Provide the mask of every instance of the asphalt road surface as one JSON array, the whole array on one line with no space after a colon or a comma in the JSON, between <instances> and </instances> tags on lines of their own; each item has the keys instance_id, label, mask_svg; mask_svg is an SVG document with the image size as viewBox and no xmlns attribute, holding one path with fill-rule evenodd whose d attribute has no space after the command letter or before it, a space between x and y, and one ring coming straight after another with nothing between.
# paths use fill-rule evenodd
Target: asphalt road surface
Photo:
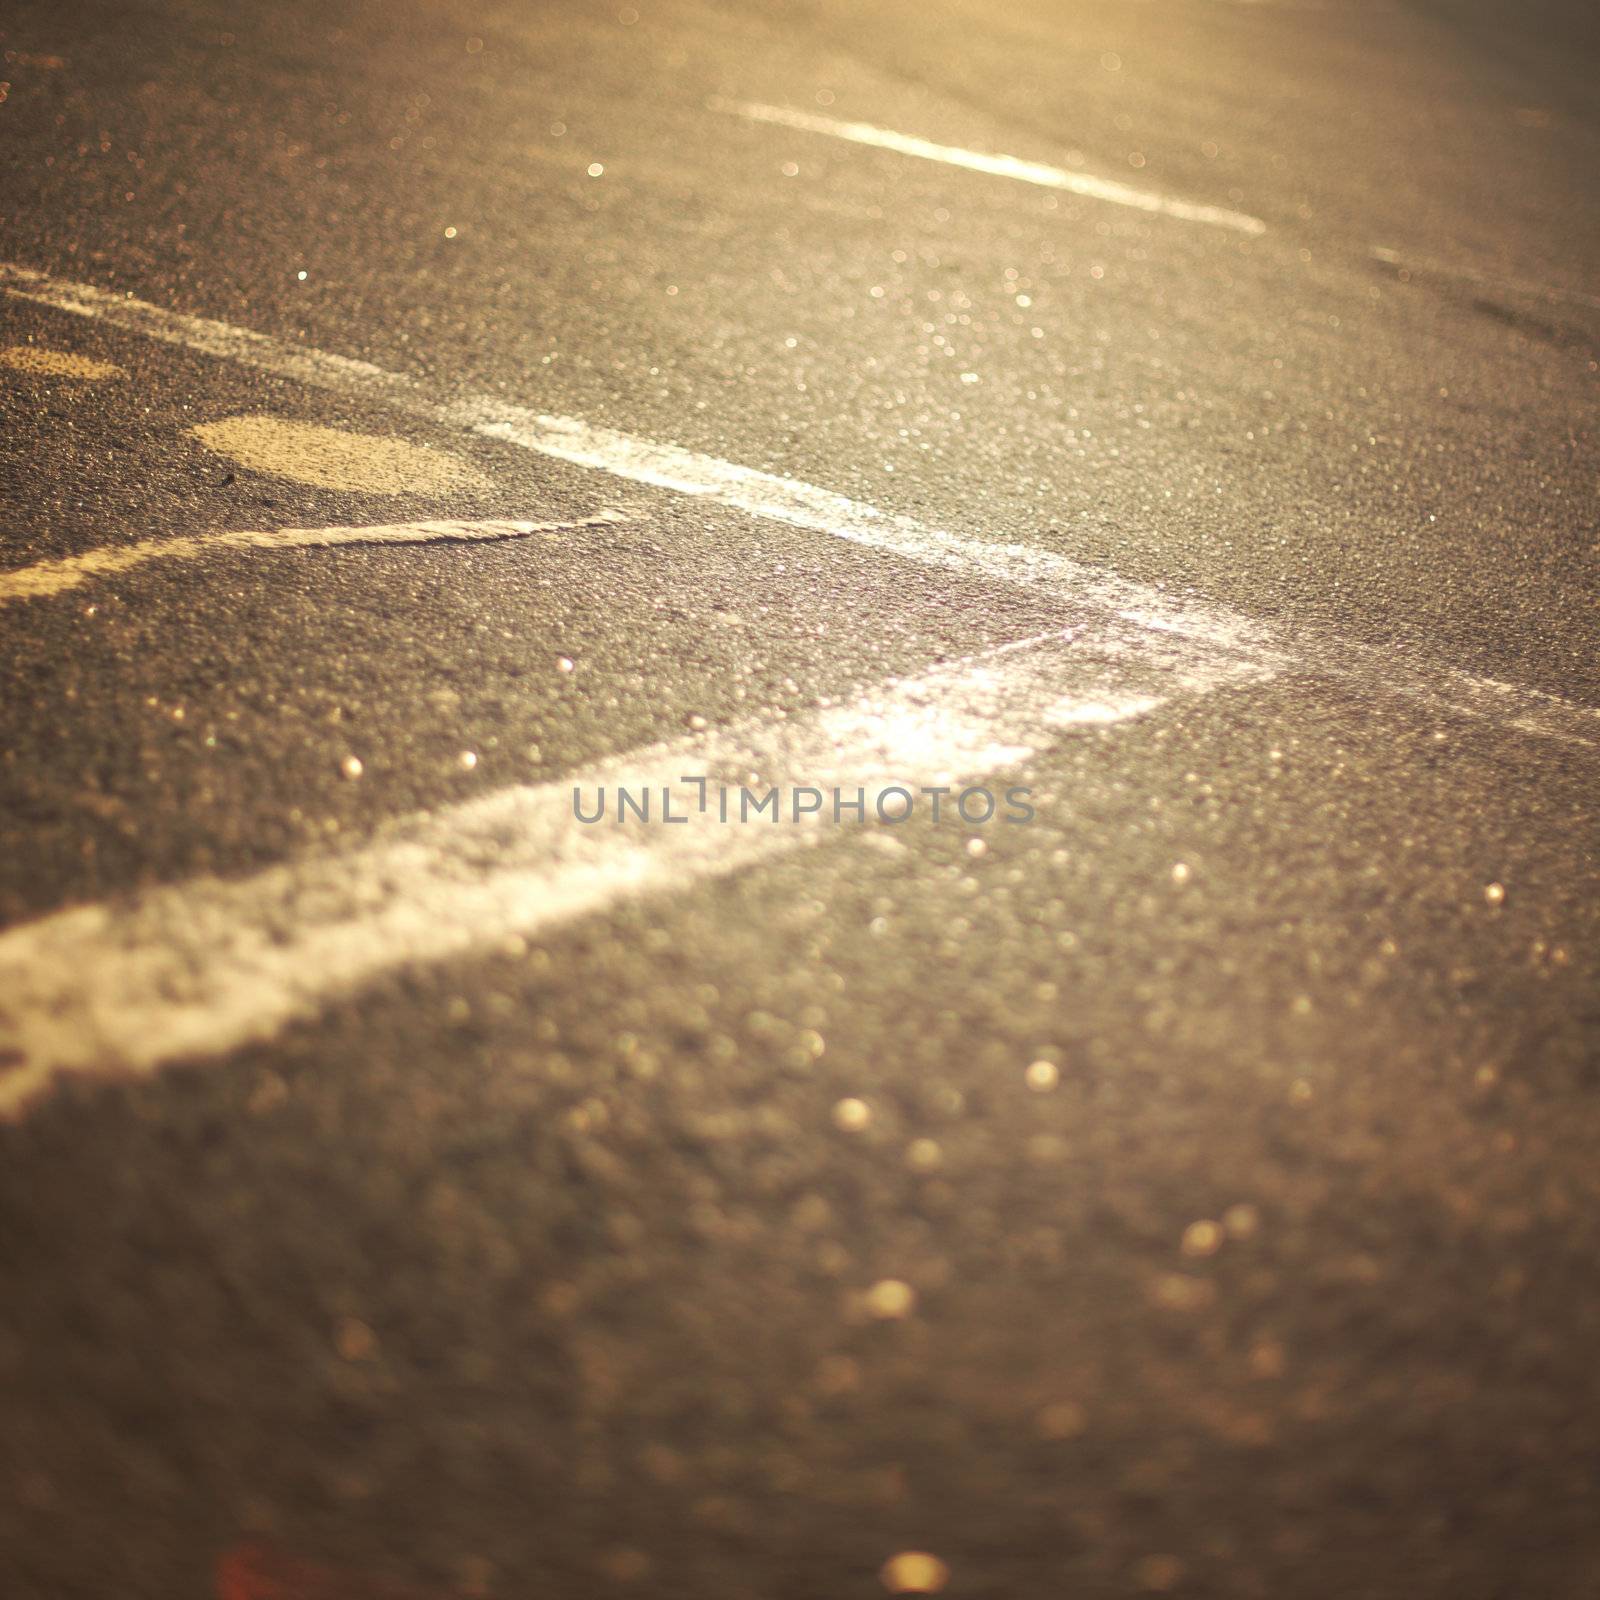
<instances>
[{"instance_id":1,"label":"asphalt road surface","mask_svg":"<svg viewBox=\"0 0 1600 1600\"><path fill-rule=\"evenodd\" d=\"M7 1600L836 1600L894 1593L1075 1600L1150 1593L1285 1600L1575 1600L1600 1594L1600 565L1596 380L1600 333L1600 43L1590 7L1422 0L946 0L10 3L0 42L0 1591Z\"/></svg>"}]
</instances>

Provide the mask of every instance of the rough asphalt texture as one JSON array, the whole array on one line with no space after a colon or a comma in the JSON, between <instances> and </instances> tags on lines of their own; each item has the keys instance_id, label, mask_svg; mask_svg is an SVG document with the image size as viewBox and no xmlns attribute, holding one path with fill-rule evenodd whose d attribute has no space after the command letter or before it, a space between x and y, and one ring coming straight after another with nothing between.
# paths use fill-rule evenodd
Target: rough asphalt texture
<instances>
[{"instance_id":1,"label":"rough asphalt texture","mask_svg":"<svg viewBox=\"0 0 1600 1600\"><path fill-rule=\"evenodd\" d=\"M984 834L914 822L878 846L856 837L443 969L406 970L270 1044L139 1082L70 1082L0 1133L0 1591L10 1600L202 1600L243 1540L340 1574L331 1593L786 1600L876 1595L896 1551L936 1554L955 1597L1178 1595L1313 1600L1575 1600L1600 1592L1600 902L1599 751L1426 713L1365 680L1290 674L1066 740L1027 765L1038 823ZM1036 545L1259 618L1599 704L1596 402L1600 47L1586 7L1425 4L706 2L14 4L1 21L0 257L409 373L801 478L964 535ZM0 611L0 923L365 837L382 821L742 718L788 714L1061 623L1055 603L444 430L2 296L0 340L113 361L126 377L94 385L0 367L0 565L207 530L492 516L637 519L550 543L222 554ZM186 430L258 412L409 439L469 458L490 486L451 497L345 494L232 468ZM774 103L1091 172L1264 219L1258 240L714 113L714 96ZM868 1290L890 1278L916 1291L910 1316L875 1318Z\"/></svg>"}]
</instances>

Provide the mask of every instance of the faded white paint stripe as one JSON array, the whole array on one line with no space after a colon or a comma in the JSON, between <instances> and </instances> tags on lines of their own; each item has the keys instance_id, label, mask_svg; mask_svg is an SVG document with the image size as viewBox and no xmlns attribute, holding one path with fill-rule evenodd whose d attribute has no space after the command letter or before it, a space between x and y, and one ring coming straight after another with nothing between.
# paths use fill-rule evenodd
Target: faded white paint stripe
<instances>
[{"instance_id":1,"label":"faded white paint stripe","mask_svg":"<svg viewBox=\"0 0 1600 1600\"><path fill-rule=\"evenodd\" d=\"M213 320L175 312L120 294L0 262L0 287L26 299L321 388L387 403L445 426L453 426L634 481L697 495L757 516L810 529L969 577L986 577L1043 591L1073 617L1122 619L1156 637L1186 640L1193 661L1238 657L1272 669L1292 669L1347 682L1364 694L1407 698L1432 714L1483 719L1499 727L1585 744L1600 742L1600 711L1537 690L1448 668L1409 663L1397 652L1298 629L1291 634L1210 604L1027 545L962 537L868 506L815 485L758 471L689 450L479 395L444 402L431 397L416 381L354 359L284 342Z\"/></svg>"},{"instance_id":2,"label":"faded white paint stripe","mask_svg":"<svg viewBox=\"0 0 1600 1600\"><path fill-rule=\"evenodd\" d=\"M1368 251L1371 258L1397 269L1421 274L1449 277L1529 298L1572 304L1600 310L1600 295L1489 274L1464 265L1454 265L1425 256L1407 255L1388 247L1371 246Z\"/></svg>"},{"instance_id":3,"label":"faded white paint stripe","mask_svg":"<svg viewBox=\"0 0 1600 1600\"><path fill-rule=\"evenodd\" d=\"M1048 634L885 686L853 703L784 722L754 723L649 747L553 783L513 788L388 826L357 850L298 858L237 881L206 877L153 890L127 902L72 908L0 934L0 1115L15 1116L63 1073L138 1076L180 1059L216 1056L306 1020L391 972L474 954L646 893L682 889L856 826L794 813L795 788L862 790L870 818L880 794L891 812L904 804L889 788L972 784L1018 766L1074 729L1106 727L1153 711L1170 696L1258 678L1263 669L1240 661L1196 675L1187 653L1109 628L1099 635ZM653 822L580 824L574 817L574 789L590 815L602 786L614 804L618 784L655 793ZM780 789L781 820L720 821L719 784ZM680 825L660 822L661 789L672 790ZM709 808L697 809L698 776L708 779Z\"/></svg>"},{"instance_id":4,"label":"faded white paint stripe","mask_svg":"<svg viewBox=\"0 0 1600 1600\"><path fill-rule=\"evenodd\" d=\"M862 122L844 121L779 106L714 98L707 103L712 110L842 140L1144 211L1259 235L1267 230L1262 220L1224 208L1181 200L1112 180L1004 155L991 155L956 146L945 145Z\"/></svg>"},{"instance_id":5,"label":"faded white paint stripe","mask_svg":"<svg viewBox=\"0 0 1600 1600\"><path fill-rule=\"evenodd\" d=\"M617 513L603 513L579 521L558 523L505 519L472 521L438 520L396 524L267 530L227 530L203 536L181 536L101 548L0 573L0 605L26 599L52 596L100 578L112 576L151 562L190 560L224 550L276 551L293 548L378 545L489 542L576 531L627 520Z\"/></svg>"}]
</instances>

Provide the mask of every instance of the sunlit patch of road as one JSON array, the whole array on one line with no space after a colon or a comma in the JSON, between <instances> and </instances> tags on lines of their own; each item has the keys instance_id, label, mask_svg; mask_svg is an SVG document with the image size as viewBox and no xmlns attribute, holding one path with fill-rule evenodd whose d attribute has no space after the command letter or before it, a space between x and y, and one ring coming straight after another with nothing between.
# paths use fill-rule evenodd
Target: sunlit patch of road
<instances>
[{"instance_id":1,"label":"sunlit patch of road","mask_svg":"<svg viewBox=\"0 0 1600 1600\"><path fill-rule=\"evenodd\" d=\"M125 377L123 369L115 364L78 354L29 345L16 345L0 349L0 363L14 370L31 376L54 377L85 382L100 382Z\"/></svg>"},{"instance_id":2,"label":"sunlit patch of road","mask_svg":"<svg viewBox=\"0 0 1600 1600\"><path fill-rule=\"evenodd\" d=\"M290 479L324 489L375 494L439 494L487 488L489 480L479 468L455 454L392 437L367 434L269 415L235 416L195 426L191 431L202 444L251 471Z\"/></svg>"}]
</instances>

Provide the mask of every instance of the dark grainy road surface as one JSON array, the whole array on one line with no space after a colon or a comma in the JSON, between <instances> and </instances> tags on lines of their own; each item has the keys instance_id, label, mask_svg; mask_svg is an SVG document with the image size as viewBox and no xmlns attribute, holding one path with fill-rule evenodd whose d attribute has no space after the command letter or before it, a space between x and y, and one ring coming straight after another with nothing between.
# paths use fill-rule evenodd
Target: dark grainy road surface
<instances>
[{"instance_id":1,"label":"dark grainy road surface","mask_svg":"<svg viewBox=\"0 0 1600 1600\"><path fill-rule=\"evenodd\" d=\"M1600 341L1600 50L1587 6L1200 0L429 3L11 3L0 20L0 452L0 1592L9 1600L367 1600L449 1596L800 1600L885 1594L1572 1600L1600 1593L1600 883L1596 354ZM577 823L571 785L661 784L692 773L761 786L967 782L1030 789L1034 821L842 823Z\"/></svg>"}]
</instances>

